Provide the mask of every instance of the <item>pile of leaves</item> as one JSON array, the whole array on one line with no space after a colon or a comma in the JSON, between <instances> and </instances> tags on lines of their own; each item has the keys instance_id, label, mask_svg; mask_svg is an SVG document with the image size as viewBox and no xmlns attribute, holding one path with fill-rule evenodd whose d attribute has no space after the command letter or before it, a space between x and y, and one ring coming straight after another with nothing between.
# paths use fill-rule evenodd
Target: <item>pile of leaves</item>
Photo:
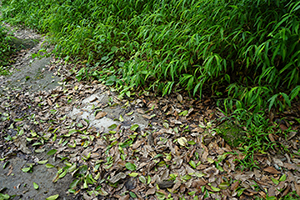
<instances>
[{"instance_id":1,"label":"pile of leaves","mask_svg":"<svg viewBox=\"0 0 300 200\"><path fill-rule=\"evenodd\" d=\"M37 154L51 148L47 153L64 162L65 167L58 169L57 174L52 181L56 182L65 177L68 173L72 175L74 180L70 185L68 192L76 198L93 199L129 199L133 198L166 199L203 199L207 198L218 199L227 198L232 199L263 198L274 199L279 196L285 199L291 199L300 196L300 186L297 182L300 176L299 137L295 135L286 141L285 147L289 149L291 153L281 154L276 154L276 150L254 154L254 158L257 162L257 167L250 171L242 168L239 161L243 160L246 156L237 148L230 147L216 131L216 125L213 120L222 117L222 113L218 111L210 98L205 97L203 102L194 100L183 94L173 94L163 98L149 92L142 92L126 99L120 99L107 87L97 81L85 82L77 82L72 71L74 65L64 65L64 61L58 59L48 68L52 70L57 69L56 74L61 75L64 81L62 86L48 92L40 92L32 94L26 91L8 91L6 96L1 101L1 140L4 148L2 160L8 158L13 150L22 151L30 151ZM124 118L120 116L113 120L119 121L120 125L111 125L108 131L90 126L89 120L79 116L71 116L67 115L73 108L82 109L82 100L96 93L106 93L111 99L107 104L97 103L99 99L91 99L96 104L93 108L95 114L99 119L106 114L99 114L103 108L121 109L129 116L138 111L150 124L143 130L136 124L125 126ZM58 167L47 163L47 160L36 160L36 164L42 163L48 168ZM18 146L16 141L22 138L27 141L26 147ZM280 136L269 134L276 139ZM34 164L30 169L34 170Z\"/></svg>"}]
</instances>

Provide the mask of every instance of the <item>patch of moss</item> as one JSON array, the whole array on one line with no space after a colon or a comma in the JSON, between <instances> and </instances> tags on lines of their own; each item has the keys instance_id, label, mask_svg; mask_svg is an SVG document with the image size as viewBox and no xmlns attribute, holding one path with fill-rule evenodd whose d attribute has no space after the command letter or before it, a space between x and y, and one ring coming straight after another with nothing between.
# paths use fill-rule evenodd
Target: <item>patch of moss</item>
<instances>
[{"instance_id":1,"label":"patch of moss","mask_svg":"<svg viewBox=\"0 0 300 200\"><path fill-rule=\"evenodd\" d=\"M242 140L245 135L245 134L241 128L233 123L234 122L226 121L225 122L218 126L217 129L218 135L219 133L230 146L236 147L240 144Z\"/></svg>"}]
</instances>

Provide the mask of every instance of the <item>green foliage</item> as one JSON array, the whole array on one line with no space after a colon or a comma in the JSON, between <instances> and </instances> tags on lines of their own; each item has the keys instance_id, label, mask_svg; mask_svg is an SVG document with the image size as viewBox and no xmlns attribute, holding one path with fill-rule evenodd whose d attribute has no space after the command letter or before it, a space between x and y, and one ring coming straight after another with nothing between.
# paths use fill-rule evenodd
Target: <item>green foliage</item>
<instances>
[{"instance_id":1,"label":"green foliage","mask_svg":"<svg viewBox=\"0 0 300 200\"><path fill-rule=\"evenodd\" d=\"M227 97L226 106L231 109L237 103L245 106L256 105L256 109L278 107L283 110L292 100L299 97L299 85L300 46L299 42L300 2L284 0L265 0L261 1L245 0L221 0L217 1L205 0L168 0L160 1L130 0L126 1L112 0L68 0L64 1L56 0L43 0L39 1L27 0L14 1L10 0L3 0L3 17L11 23L21 23L49 33L56 44L54 53L69 60L70 56L86 60L92 72L80 71L78 77L90 77L99 78L108 67L113 67L112 73L107 78L114 75L123 79L117 82L115 78L109 79L108 84L115 84L122 89L124 94L130 89L142 85L159 90L164 95L169 93L179 85L183 87L193 95L201 95L204 89L210 89L214 95Z\"/></svg>"},{"instance_id":2,"label":"green foliage","mask_svg":"<svg viewBox=\"0 0 300 200\"><path fill-rule=\"evenodd\" d=\"M0 75L8 75L9 73L10 72L6 69L9 64L9 58L12 52L12 49L10 45L9 44L9 37L7 36L7 32L4 27L0 25Z\"/></svg>"}]
</instances>

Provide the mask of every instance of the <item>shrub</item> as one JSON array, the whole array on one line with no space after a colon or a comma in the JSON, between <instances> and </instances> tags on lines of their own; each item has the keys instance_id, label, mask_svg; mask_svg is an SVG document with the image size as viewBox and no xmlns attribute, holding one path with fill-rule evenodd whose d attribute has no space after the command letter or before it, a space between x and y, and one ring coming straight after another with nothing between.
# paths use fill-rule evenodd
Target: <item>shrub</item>
<instances>
[{"instance_id":1,"label":"shrub","mask_svg":"<svg viewBox=\"0 0 300 200\"><path fill-rule=\"evenodd\" d=\"M5 68L8 64L9 66L9 59L10 55L12 52L12 50L9 44L9 38L7 37L7 33L4 27L0 25L0 75L7 75L8 73L8 72Z\"/></svg>"},{"instance_id":2,"label":"shrub","mask_svg":"<svg viewBox=\"0 0 300 200\"><path fill-rule=\"evenodd\" d=\"M54 53L67 59L74 57L85 59L88 66L93 66L94 71L84 74L98 78L108 70L112 76L107 78L107 83L120 85L124 93L132 88L142 85L159 90L164 95L171 92L174 87L179 85L187 90L192 95L201 95L203 90L210 90L213 96L225 97L224 104L226 108L237 108L253 106L257 110L275 106L282 110L293 100L298 98L300 89L299 83L300 49L299 39L300 9L300 2L287 0L197 0L167 0L163 1L153 0L130 0L126 1L112 0L42 0L38 1L30 0L3 0L3 17L11 23L21 23L38 29L42 32L49 32L56 44ZM123 81L116 81L116 74Z\"/></svg>"}]
</instances>

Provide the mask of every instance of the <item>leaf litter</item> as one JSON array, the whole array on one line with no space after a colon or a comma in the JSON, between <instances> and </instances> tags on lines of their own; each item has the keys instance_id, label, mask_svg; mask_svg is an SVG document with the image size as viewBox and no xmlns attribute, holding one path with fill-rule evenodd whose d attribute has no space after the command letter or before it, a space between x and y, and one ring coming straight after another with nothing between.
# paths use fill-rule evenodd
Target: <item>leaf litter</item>
<instances>
[{"instance_id":1,"label":"leaf litter","mask_svg":"<svg viewBox=\"0 0 300 200\"><path fill-rule=\"evenodd\" d=\"M56 182L65 177L68 173L72 175L74 180L67 192L83 199L109 198L114 199L166 199L170 198L177 199L184 197L186 199L242 199L272 196L281 197L294 190L300 196L300 187L298 181L300 177L300 161L299 154L261 154L255 155L261 169L245 170L241 169L238 160L242 160L245 156L236 148L231 147L214 131L215 125L213 121L222 115L207 96L201 102L187 97L182 94L173 94L163 97L157 97L155 93L148 92L125 99L120 99L107 87L97 81L83 82L77 82L69 76L73 76L69 70L76 66L70 64L66 64L61 60L53 59L51 69L55 69L54 65L61 65L60 74L62 79L61 86L48 92L42 91L31 94L25 90L17 91L8 91L1 99L1 146L3 150L1 154L1 161L5 162L19 150L24 154L36 154L51 148L46 154L64 162L65 167L57 169L57 173L52 181ZM90 120L78 117L84 113L82 101L95 93L107 94L112 102L102 103L96 97L89 102L95 104L91 109L91 114L97 119L112 117L103 109L120 109L124 113L113 118L117 122L109 126L107 130L90 125ZM285 145L293 152L297 152L300 148L297 134L292 133ZM147 120L148 126L144 127L126 120L138 113ZM48 168L56 168L45 160L40 160L36 162ZM23 167L23 172L30 172L34 167L33 163ZM81 111L75 116L68 116L74 107ZM272 135L269 139L283 141ZM59 197L55 195L47 199L55 199ZM33 183L35 190L39 185ZM286 128L281 124L281 130Z\"/></svg>"}]
</instances>

